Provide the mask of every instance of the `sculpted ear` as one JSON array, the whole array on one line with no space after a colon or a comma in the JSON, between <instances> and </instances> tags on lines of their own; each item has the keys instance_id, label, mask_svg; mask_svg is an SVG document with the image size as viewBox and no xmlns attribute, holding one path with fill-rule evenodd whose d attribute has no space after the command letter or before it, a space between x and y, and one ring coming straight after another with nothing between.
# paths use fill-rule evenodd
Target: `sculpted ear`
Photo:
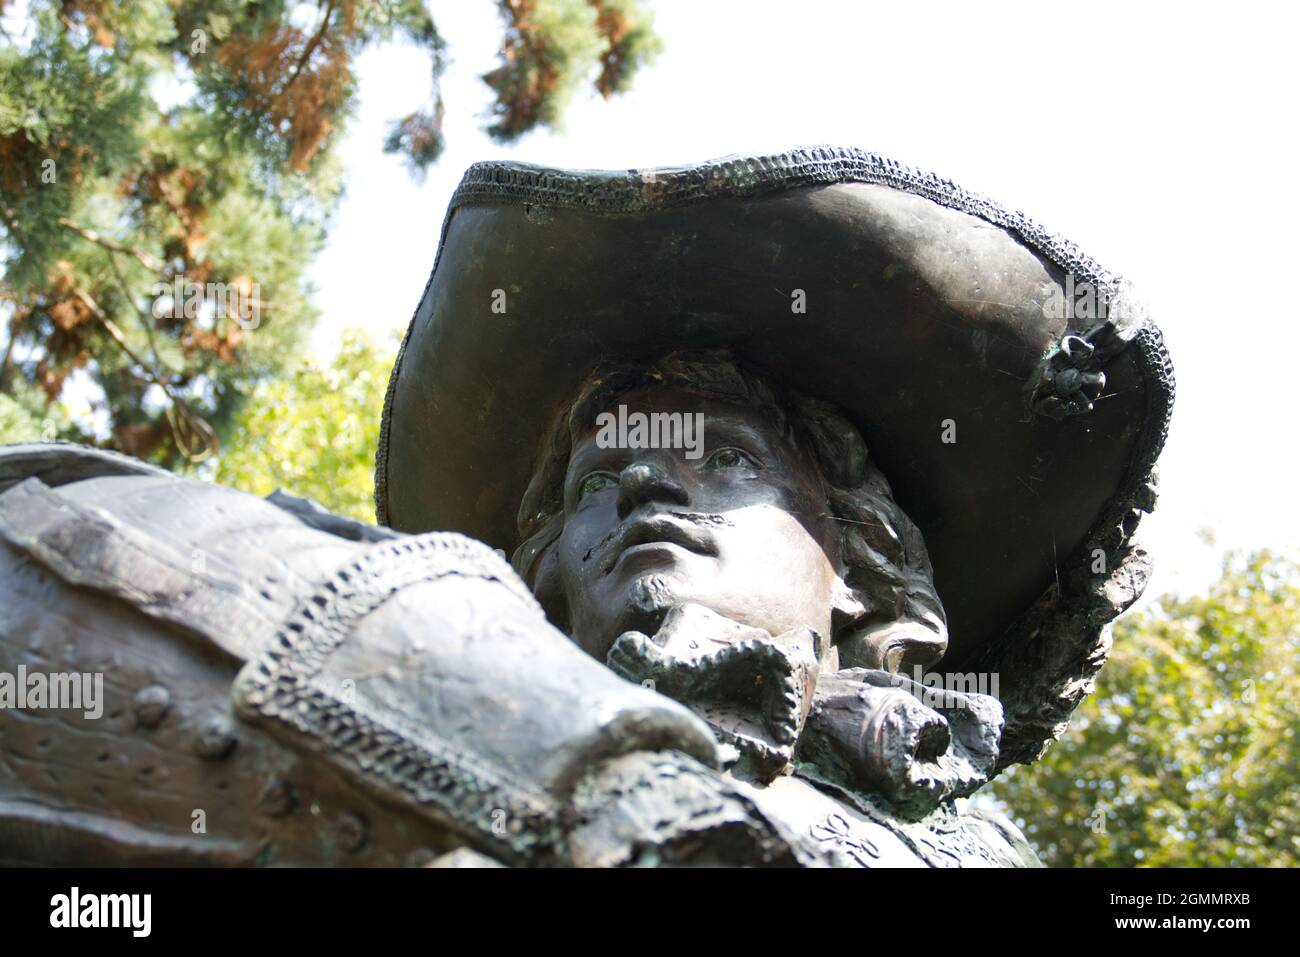
<instances>
[{"instance_id":1,"label":"sculpted ear","mask_svg":"<svg viewBox=\"0 0 1300 957\"><path fill-rule=\"evenodd\" d=\"M923 594L907 590L902 612L884 618L878 610L873 612L843 578L838 577L832 594L832 620L833 638L841 668L860 667L882 670L895 673L918 665L924 668L936 663L946 651L948 639L947 628L942 611Z\"/></svg>"},{"instance_id":2,"label":"sculpted ear","mask_svg":"<svg viewBox=\"0 0 1300 957\"><path fill-rule=\"evenodd\" d=\"M917 666L924 668L936 663L942 656L947 647L947 635L942 623L928 617L924 620L908 619L873 624L853 632L839 642L841 667L865 667L896 673Z\"/></svg>"}]
</instances>

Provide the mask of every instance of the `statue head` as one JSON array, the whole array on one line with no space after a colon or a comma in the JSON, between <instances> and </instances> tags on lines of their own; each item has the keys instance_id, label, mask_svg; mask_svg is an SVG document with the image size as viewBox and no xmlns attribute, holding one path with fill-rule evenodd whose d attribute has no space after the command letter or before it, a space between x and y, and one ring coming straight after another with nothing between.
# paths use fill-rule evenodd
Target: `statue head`
<instances>
[{"instance_id":1,"label":"statue head","mask_svg":"<svg viewBox=\"0 0 1300 957\"><path fill-rule=\"evenodd\" d=\"M617 636L631 629L653 634L671 609L690 603L777 637L803 627L818 633L823 666L835 662L893 669L936 661L946 648L947 632L921 534L893 500L887 481L875 465L858 430L831 405L787 391L757 371L722 353L673 354L655 363L600 369L586 381L556 427L520 510L520 538L513 562L553 618L584 649L602 661Z\"/></svg>"},{"instance_id":2,"label":"statue head","mask_svg":"<svg viewBox=\"0 0 1300 957\"><path fill-rule=\"evenodd\" d=\"M435 266L393 369L376 460L377 517L400 531L456 530L505 550L557 622L597 658L625 628L669 653L712 612L773 633L796 623L832 640L818 644L843 667L907 668L942 657L945 671L998 673L1007 717L1001 761L1032 760L1073 709L1104 659L1105 627L1144 587L1150 561L1131 539L1138 516L1154 502L1153 472L1172 404L1172 372L1159 335L1125 283L1063 239L951 181L860 150L823 147L656 170L558 170L505 161L472 166L451 201ZM605 447L596 416L626 410L703 415L703 448ZM1093 319L1056 306L1082 281L1103 294L1105 319Z\"/></svg>"}]
</instances>

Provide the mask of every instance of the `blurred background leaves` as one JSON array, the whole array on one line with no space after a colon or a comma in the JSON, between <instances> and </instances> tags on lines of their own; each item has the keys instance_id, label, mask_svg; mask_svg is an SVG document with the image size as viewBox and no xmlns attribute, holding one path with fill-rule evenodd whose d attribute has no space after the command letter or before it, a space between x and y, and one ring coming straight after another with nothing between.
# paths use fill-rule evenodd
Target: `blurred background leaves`
<instances>
[{"instance_id":1,"label":"blurred background leaves","mask_svg":"<svg viewBox=\"0 0 1300 957\"><path fill-rule=\"evenodd\" d=\"M991 789L1049 865L1060 866L1300 866L1300 581L1295 558L1263 550L1226 556L1221 577L1205 594L1189 597L1167 596L1116 623L1113 651L1098 680L1096 692L1080 706L1065 733L1034 766L1017 766L994 782Z\"/></svg>"},{"instance_id":2,"label":"blurred background leaves","mask_svg":"<svg viewBox=\"0 0 1300 957\"><path fill-rule=\"evenodd\" d=\"M177 469L218 457L249 434L235 427L251 394L290 370L320 313L306 275L323 242L345 183L336 147L358 100L354 61L367 49L391 43L414 45L427 56L434 83L428 108L392 119L384 146L419 174L442 155L444 108L438 82L447 62L448 50L422 0L267 0L30 0L23 6L0 0L6 26L0 37L0 306L0 441L57 437L109 447ZM659 49L646 4L637 0L502 0L499 66L483 78L495 93L488 129L501 141L560 122L565 107L584 84L603 97L627 89L635 72ZM244 289L258 306L258 323L237 322L217 289ZM178 282L201 286L203 301L188 311L169 308L158 292ZM67 415L68 399L87 414Z\"/></svg>"},{"instance_id":3,"label":"blurred background leaves","mask_svg":"<svg viewBox=\"0 0 1300 957\"><path fill-rule=\"evenodd\" d=\"M337 354L329 362L313 357L303 360L280 377L260 386L253 402L247 403L233 421L228 451L200 470L204 478L264 497L280 487L298 496L311 498L331 510L367 522L374 522L373 475L380 420L389 373L396 356L397 341L378 341L358 329L346 332Z\"/></svg>"}]
</instances>

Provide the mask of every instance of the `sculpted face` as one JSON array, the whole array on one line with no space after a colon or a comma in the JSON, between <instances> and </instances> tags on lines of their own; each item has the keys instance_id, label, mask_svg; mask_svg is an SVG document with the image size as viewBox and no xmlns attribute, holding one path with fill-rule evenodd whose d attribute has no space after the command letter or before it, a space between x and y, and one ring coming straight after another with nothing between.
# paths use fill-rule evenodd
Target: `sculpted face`
<instances>
[{"instance_id":1,"label":"sculpted face","mask_svg":"<svg viewBox=\"0 0 1300 957\"><path fill-rule=\"evenodd\" d=\"M703 445L686 448L602 448L596 423L575 441L564 482L564 528L556 544L558 571L567 602L574 641L602 661L615 638L631 628L652 635L670 608L690 602L777 636L800 625L812 628L829 641L832 601L838 580L837 530L828 513L824 483L816 467L764 417L746 406L704 398L672 387L657 386L619 398L627 412L703 414Z\"/></svg>"}]
</instances>

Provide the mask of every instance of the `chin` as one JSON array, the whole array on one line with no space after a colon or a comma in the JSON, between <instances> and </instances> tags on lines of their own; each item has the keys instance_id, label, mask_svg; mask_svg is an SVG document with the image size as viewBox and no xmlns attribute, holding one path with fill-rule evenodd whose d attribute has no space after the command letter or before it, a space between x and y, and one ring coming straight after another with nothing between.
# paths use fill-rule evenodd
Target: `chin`
<instances>
[{"instance_id":1,"label":"chin","mask_svg":"<svg viewBox=\"0 0 1300 957\"><path fill-rule=\"evenodd\" d=\"M628 587L628 605L629 613L635 616L666 613L673 605L681 601L679 590L675 588L670 576L662 574L647 574L637 577Z\"/></svg>"},{"instance_id":2,"label":"chin","mask_svg":"<svg viewBox=\"0 0 1300 957\"><path fill-rule=\"evenodd\" d=\"M602 644L607 649L619 635L631 630L639 631L647 635L654 635L673 606L681 604L683 599L670 574L658 573L646 573L638 576L626 585L623 608Z\"/></svg>"}]
</instances>

